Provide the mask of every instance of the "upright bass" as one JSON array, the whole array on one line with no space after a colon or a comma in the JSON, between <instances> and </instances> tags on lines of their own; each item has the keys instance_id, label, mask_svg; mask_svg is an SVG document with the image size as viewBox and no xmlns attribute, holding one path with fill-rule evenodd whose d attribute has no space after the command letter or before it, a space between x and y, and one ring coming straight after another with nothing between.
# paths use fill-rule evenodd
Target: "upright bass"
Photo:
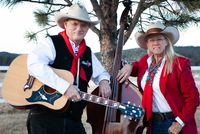
<instances>
[{"instance_id":1,"label":"upright bass","mask_svg":"<svg viewBox=\"0 0 200 134\"><path fill-rule=\"evenodd\" d=\"M93 103L89 103L87 106L87 122L91 124L93 134L131 134L136 133L136 129L141 119L137 119L126 117L117 110L109 107L105 107L100 105L96 105ZM131 7L131 2L130 0L126 0L124 4L125 8L121 16L120 23L119 37L118 44L116 49L114 62L113 66L111 83L112 91L112 95L110 99L116 101L123 103L125 103L128 105L132 105L133 103L138 106L141 105L141 95L137 88L137 86L131 83L128 86L124 84L119 84L117 80L116 79L117 74L121 67L122 66L121 61L122 54L122 50L124 43L124 32L127 22L127 17ZM97 95L98 95L99 91L98 87L91 93Z\"/></svg>"}]
</instances>

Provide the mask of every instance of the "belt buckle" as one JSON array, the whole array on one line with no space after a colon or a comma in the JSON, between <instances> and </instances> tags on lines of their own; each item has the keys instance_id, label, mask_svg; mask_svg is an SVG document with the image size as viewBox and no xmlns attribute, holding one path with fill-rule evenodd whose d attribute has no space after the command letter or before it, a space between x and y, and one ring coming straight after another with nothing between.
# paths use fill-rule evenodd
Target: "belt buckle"
<instances>
[{"instance_id":1,"label":"belt buckle","mask_svg":"<svg viewBox=\"0 0 200 134\"><path fill-rule=\"evenodd\" d=\"M163 120L165 119L165 116L161 113L159 113L160 119Z\"/></svg>"}]
</instances>

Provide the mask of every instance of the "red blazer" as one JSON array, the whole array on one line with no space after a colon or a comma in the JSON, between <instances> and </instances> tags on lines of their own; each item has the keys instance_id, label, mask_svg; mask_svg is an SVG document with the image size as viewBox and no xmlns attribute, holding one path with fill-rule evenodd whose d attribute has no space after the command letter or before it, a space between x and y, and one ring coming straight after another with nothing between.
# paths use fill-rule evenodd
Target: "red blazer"
<instances>
[{"instance_id":1,"label":"red blazer","mask_svg":"<svg viewBox=\"0 0 200 134\"><path fill-rule=\"evenodd\" d=\"M184 134L189 134L189 133L193 134L197 134L197 127L195 121L194 114L195 116L196 109L199 105L200 99L198 90L195 84L194 78L193 78L190 65L190 61L186 58L185 57L177 56L174 60L173 69L172 73L169 74L160 80L160 88L163 95L166 99L168 103L171 108L174 115L179 117L185 124L185 125L182 130ZM133 66L132 75L136 77L137 77L137 81L138 85L140 91L143 92L142 88L141 87L141 80L148 66L147 63L148 55L144 55L139 62L135 61L134 63L133 61Z\"/></svg>"}]
</instances>

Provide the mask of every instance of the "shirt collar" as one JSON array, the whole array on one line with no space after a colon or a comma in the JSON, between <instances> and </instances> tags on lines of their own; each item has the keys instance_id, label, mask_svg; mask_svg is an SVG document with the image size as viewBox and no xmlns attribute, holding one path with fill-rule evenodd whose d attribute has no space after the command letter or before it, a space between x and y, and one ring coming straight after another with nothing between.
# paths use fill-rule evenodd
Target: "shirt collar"
<instances>
[{"instance_id":1,"label":"shirt collar","mask_svg":"<svg viewBox=\"0 0 200 134\"><path fill-rule=\"evenodd\" d=\"M76 55L77 55L79 47L79 45L77 45L72 41L69 39L70 42L73 50Z\"/></svg>"},{"instance_id":2,"label":"shirt collar","mask_svg":"<svg viewBox=\"0 0 200 134\"><path fill-rule=\"evenodd\" d=\"M148 67L149 67L152 61L153 55L152 55L148 57L147 61ZM163 60L162 58L162 63L160 64L164 64L166 60L166 56L164 56Z\"/></svg>"}]
</instances>

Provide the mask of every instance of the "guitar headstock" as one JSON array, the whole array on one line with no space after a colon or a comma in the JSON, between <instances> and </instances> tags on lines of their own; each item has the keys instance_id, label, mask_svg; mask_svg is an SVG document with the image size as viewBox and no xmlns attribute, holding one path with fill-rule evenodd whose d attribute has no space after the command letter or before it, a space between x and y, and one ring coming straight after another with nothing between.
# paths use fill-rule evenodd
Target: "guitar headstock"
<instances>
[{"instance_id":1,"label":"guitar headstock","mask_svg":"<svg viewBox=\"0 0 200 134\"><path fill-rule=\"evenodd\" d=\"M118 109L120 110L122 114L129 117L129 119L139 120L143 115L144 113L143 108L141 106L137 106L134 104L132 104L129 102L121 104L120 104Z\"/></svg>"}]
</instances>

